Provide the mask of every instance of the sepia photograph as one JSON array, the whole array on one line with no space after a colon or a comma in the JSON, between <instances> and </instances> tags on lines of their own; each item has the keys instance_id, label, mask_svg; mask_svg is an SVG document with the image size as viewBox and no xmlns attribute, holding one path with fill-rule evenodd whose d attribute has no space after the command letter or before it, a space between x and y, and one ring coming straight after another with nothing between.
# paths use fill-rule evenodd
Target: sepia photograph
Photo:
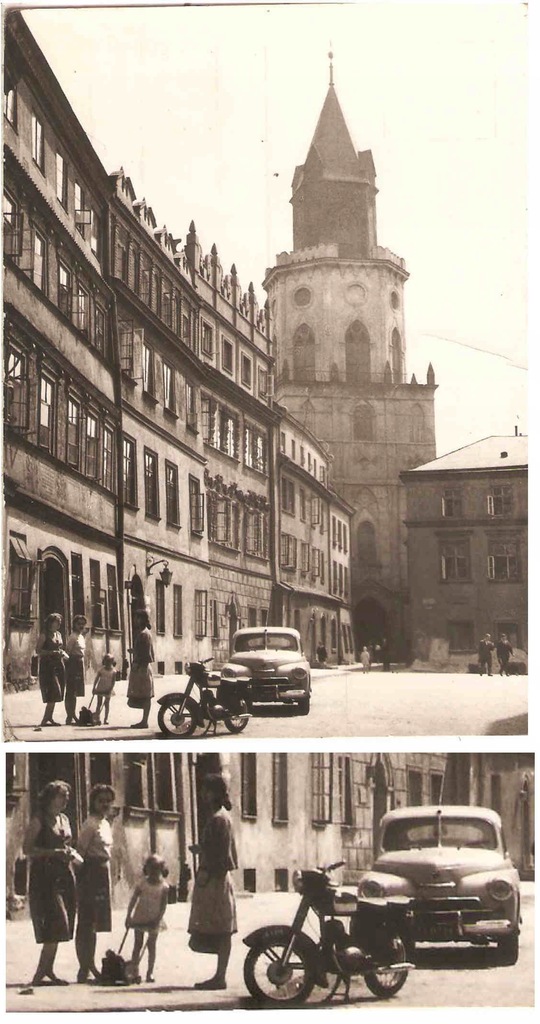
<instances>
[{"instance_id":1,"label":"sepia photograph","mask_svg":"<svg viewBox=\"0 0 540 1024\"><path fill-rule=\"evenodd\" d=\"M7 740L38 741L199 735L274 737L527 734L526 88L527 8L516 4L343 4L5 9L4 165L4 563L4 735Z\"/></svg>"},{"instance_id":2,"label":"sepia photograph","mask_svg":"<svg viewBox=\"0 0 540 1024\"><path fill-rule=\"evenodd\" d=\"M356 1005L366 1011L390 1000L393 1008L465 1006L533 1007L534 1003L534 754L522 753L59 753L6 754L7 1010L14 1012L247 1009Z\"/></svg>"}]
</instances>

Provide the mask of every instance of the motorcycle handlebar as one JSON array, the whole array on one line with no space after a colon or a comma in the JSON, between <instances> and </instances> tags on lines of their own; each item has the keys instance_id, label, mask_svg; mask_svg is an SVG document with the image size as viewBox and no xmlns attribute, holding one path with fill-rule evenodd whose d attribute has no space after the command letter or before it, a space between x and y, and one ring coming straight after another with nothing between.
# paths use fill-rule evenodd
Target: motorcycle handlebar
<instances>
[{"instance_id":1,"label":"motorcycle handlebar","mask_svg":"<svg viewBox=\"0 0 540 1024\"><path fill-rule=\"evenodd\" d=\"M320 868L318 869L326 873L328 873L340 867L345 865L346 862L342 860Z\"/></svg>"}]
</instances>

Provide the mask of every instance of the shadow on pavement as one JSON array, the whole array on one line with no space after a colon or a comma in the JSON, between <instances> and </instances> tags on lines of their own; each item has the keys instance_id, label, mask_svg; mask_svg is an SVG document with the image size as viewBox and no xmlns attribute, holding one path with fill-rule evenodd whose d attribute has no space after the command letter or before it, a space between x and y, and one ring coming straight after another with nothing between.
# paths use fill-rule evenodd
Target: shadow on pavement
<instances>
[{"instance_id":1,"label":"shadow on pavement","mask_svg":"<svg viewBox=\"0 0 540 1024\"><path fill-rule=\"evenodd\" d=\"M460 946L448 948L444 947L417 948L415 956L416 970L453 970L490 969L500 966L498 962L498 952L496 946Z\"/></svg>"},{"instance_id":2,"label":"shadow on pavement","mask_svg":"<svg viewBox=\"0 0 540 1024\"><path fill-rule=\"evenodd\" d=\"M524 713L513 717L496 721L490 725L486 731L486 735L528 735L528 714Z\"/></svg>"}]
</instances>

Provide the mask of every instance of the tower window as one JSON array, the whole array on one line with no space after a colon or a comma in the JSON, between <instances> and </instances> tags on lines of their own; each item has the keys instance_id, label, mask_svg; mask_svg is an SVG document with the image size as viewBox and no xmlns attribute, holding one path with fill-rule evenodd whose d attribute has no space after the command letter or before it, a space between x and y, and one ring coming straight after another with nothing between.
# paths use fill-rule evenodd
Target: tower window
<instances>
[{"instance_id":1,"label":"tower window","mask_svg":"<svg viewBox=\"0 0 540 1024\"><path fill-rule=\"evenodd\" d=\"M297 289L294 295L294 300L297 306L302 307L309 306L311 299L311 291L306 287L302 287Z\"/></svg>"},{"instance_id":2,"label":"tower window","mask_svg":"<svg viewBox=\"0 0 540 1024\"><path fill-rule=\"evenodd\" d=\"M373 440L374 432L374 414L372 409L367 403L363 403L354 409L353 418L353 440Z\"/></svg>"},{"instance_id":3,"label":"tower window","mask_svg":"<svg viewBox=\"0 0 540 1024\"><path fill-rule=\"evenodd\" d=\"M347 382L362 383L369 382L371 373L371 350L369 334L365 326L356 320L347 329L345 337L345 360L346 378Z\"/></svg>"},{"instance_id":4,"label":"tower window","mask_svg":"<svg viewBox=\"0 0 540 1024\"><path fill-rule=\"evenodd\" d=\"M315 379L315 338L312 330L304 323L298 327L293 339L293 349L294 375L297 380L304 380L306 381Z\"/></svg>"},{"instance_id":5,"label":"tower window","mask_svg":"<svg viewBox=\"0 0 540 1024\"><path fill-rule=\"evenodd\" d=\"M403 369L401 343L401 338L398 330L394 329L392 333L391 344L391 361L392 377L393 383L402 383L403 373Z\"/></svg>"}]
</instances>

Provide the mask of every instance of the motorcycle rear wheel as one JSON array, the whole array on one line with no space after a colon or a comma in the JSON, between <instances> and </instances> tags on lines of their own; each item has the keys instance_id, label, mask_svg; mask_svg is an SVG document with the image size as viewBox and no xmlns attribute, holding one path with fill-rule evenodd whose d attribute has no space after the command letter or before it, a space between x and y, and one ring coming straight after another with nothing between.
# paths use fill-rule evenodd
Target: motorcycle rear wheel
<instances>
[{"instance_id":1,"label":"motorcycle rear wheel","mask_svg":"<svg viewBox=\"0 0 540 1024\"><path fill-rule=\"evenodd\" d=\"M249 720L248 718L242 718L233 715L231 717L224 719L224 723L228 731L232 733L239 733L243 731L248 724Z\"/></svg>"},{"instance_id":2,"label":"motorcycle rear wheel","mask_svg":"<svg viewBox=\"0 0 540 1024\"><path fill-rule=\"evenodd\" d=\"M388 999L392 997L402 988L406 981L408 976L408 971L390 972L389 971L375 970L364 975L365 982L370 991L380 999ZM395 937L393 941L394 951L393 963L397 964L406 962L406 949L403 940L399 937Z\"/></svg>"},{"instance_id":3,"label":"motorcycle rear wheel","mask_svg":"<svg viewBox=\"0 0 540 1024\"><path fill-rule=\"evenodd\" d=\"M158 725L161 731L166 735L178 738L183 738L193 735L198 725L198 709L196 703L188 697L185 701L174 701L170 703L160 705L158 716Z\"/></svg>"},{"instance_id":4,"label":"motorcycle rear wheel","mask_svg":"<svg viewBox=\"0 0 540 1024\"><path fill-rule=\"evenodd\" d=\"M279 968L279 961L286 947L284 940L262 946L255 946L250 949L244 963L244 978L247 989L256 1001L262 1003L283 1006L292 1006L305 1002L311 993L315 983L315 975L313 967L304 951L298 948L294 949L287 968Z\"/></svg>"}]
</instances>

